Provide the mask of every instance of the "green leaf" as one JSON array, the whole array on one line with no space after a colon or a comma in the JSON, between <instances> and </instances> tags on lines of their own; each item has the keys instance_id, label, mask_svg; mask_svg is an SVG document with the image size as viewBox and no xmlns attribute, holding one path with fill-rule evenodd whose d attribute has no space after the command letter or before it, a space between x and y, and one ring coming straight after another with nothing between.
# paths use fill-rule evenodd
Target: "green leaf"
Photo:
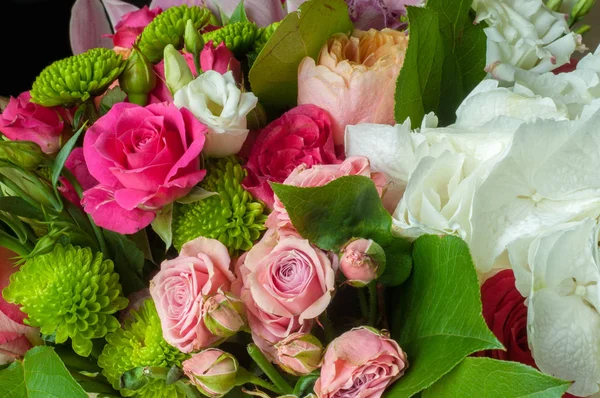
<instances>
[{"instance_id":1,"label":"green leaf","mask_svg":"<svg viewBox=\"0 0 600 398\"><path fill-rule=\"evenodd\" d=\"M339 250L344 243L354 237L372 239L384 249L386 256L386 269L379 281L388 286L394 286L400 284L409 276L411 267L410 244L406 239L392 235L392 218L383 206L376 188L372 180L363 176L344 176L320 187L303 188L280 184L272 184L273 190L284 205L294 226L302 236L325 250Z\"/></svg>"},{"instance_id":2,"label":"green leaf","mask_svg":"<svg viewBox=\"0 0 600 398\"><path fill-rule=\"evenodd\" d=\"M568 389L570 382L557 379L542 373L531 367L519 363L495 360L488 358L466 358L462 363L430 388L423 392L423 398L471 397L486 398L560 398Z\"/></svg>"},{"instance_id":3,"label":"green leaf","mask_svg":"<svg viewBox=\"0 0 600 398\"><path fill-rule=\"evenodd\" d=\"M233 12L227 23L229 24L239 22L247 22L248 20L245 9L244 4L244 0L241 0L237 7L236 8Z\"/></svg>"},{"instance_id":4,"label":"green leaf","mask_svg":"<svg viewBox=\"0 0 600 398\"><path fill-rule=\"evenodd\" d=\"M52 167L52 177L51 181L54 188L56 191L58 181L65 163L68 157L76 144L79 137L86 128L85 124L80 128L75 133L65 144L58 153L54 163Z\"/></svg>"},{"instance_id":5,"label":"green leaf","mask_svg":"<svg viewBox=\"0 0 600 398\"><path fill-rule=\"evenodd\" d=\"M410 116L413 129L419 126L425 114L435 112L439 118L442 126L454 122L456 109L468 94L485 76L486 35L483 30L485 24L474 25L470 12L472 0L428 0L426 8L408 7L408 16L410 23L410 39L405 61L397 81L395 114L397 122L402 122Z\"/></svg>"},{"instance_id":6,"label":"green leaf","mask_svg":"<svg viewBox=\"0 0 600 398\"><path fill-rule=\"evenodd\" d=\"M107 91L105 95L102 98L99 105L99 111L98 109L99 116L105 115L116 103L123 102L127 96L127 95L119 86L115 86Z\"/></svg>"},{"instance_id":7,"label":"green leaf","mask_svg":"<svg viewBox=\"0 0 600 398\"><path fill-rule=\"evenodd\" d=\"M26 201L19 197L14 197L10 196L8 197L0 197L0 210L5 211L11 214L21 217L38 220L45 220L44 214L40 210L26 202Z\"/></svg>"},{"instance_id":8,"label":"green leaf","mask_svg":"<svg viewBox=\"0 0 600 398\"><path fill-rule=\"evenodd\" d=\"M283 110L295 106L297 101L297 80L298 66L303 59L308 56L316 59L322 46L333 33L349 33L354 29L349 17L347 5L343 0L311 0L301 5L298 11L288 14L282 21L253 64L249 74L249 79L253 92L265 107L275 110Z\"/></svg>"},{"instance_id":9,"label":"green leaf","mask_svg":"<svg viewBox=\"0 0 600 398\"><path fill-rule=\"evenodd\" d=\"M166 245L165 252L171 247L172 241L172 225L173 207L172 203L165 206L157 213L156 217L151 224L152 228Z\"/></svg>"},{"instance_id":10,"label":"green leaf","mask_svg":"<svg viewBox=\"0 0 600 398\"><path fill-rule=\"evenodd\" d=\"M144 266L144 254L136 245L136 244L125 236L108 230L102 230L103 234L106 240L110 257L114 261L115 271L120 275L120 282L123 288L123 291L126 296L134 292L147 287L147 283L144 280L143 270Z\"/></svg>"},{"instance_id":11,"label":"green leaf","mask_svg":"<svg viewBox=\"0 0 600 398\"><path fill-rule=\"evenodd\" d=\"M52 347L38 346L29 350L22 361L16 361L0 372L0 386L2 386L2 398L47 398L52 397L61 398L65 397L74 398L88 398L84 390L72 377Z\"/></svg>"},{"instance_id":12,"label":"green leaf","mask_svg":"<svg viewBox=\"0 0 600 398\"><path fill-rule=\"evenodd\" d=\"M387 397L399 398L411 396L418 392L427 388L451 370L467 356L474 352L489 349L503 349L502 345L488 328L481 314L482 310L478 280L468 247L460 238L449 236L424 235L416 240L413 247L413 259L414 265L412 275L402 287L398 288L392 302L398 303L392 313L392 335L407 354L410 365L406 373L389 391Z\"/></svg>"},{"instance_id":13,"label":"green leaf","mask_svg":"<svg viewBox=\"0 0 600 398\"><path fill-rule=\"evenodd\" d=\"M315 382L320 376L320 371L317 370L307 375L300 377L294 386L293 395L300 397L313 391Z\"/></svg>"}]
</instances>

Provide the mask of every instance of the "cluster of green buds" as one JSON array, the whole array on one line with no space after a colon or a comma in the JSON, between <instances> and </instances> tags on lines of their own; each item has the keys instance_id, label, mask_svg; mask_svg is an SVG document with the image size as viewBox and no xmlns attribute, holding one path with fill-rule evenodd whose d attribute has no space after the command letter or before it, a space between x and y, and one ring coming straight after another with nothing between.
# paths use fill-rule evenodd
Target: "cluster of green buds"
<instances>
[{"instance_id":1,"label":"cluster of green buds","mask_svg":"<svg viewBox=\"0 0 600 398\"><path fill-rule=\"evenodd\" d=\"M116 80L125 68L125 63L122 56L109 49L101 48L93 48L82 54L73 56L54 62L43 70L33 83L31 94L31 101L47 107L60 106L70 107L80 102L85 101L93 96L101 94Z\"/></svg>"},{"instance_id":2,"label":"cluster of green buds","mask_svg":"<svg viewBox=\"0 0 600 398\"><path fill-rule=\"evenodd\" d=\"M222 42L224 42L227 48L236 56L240 56L245 54L250 50L256 39L258 29L254 23L247 21L242 21L228 24L220 29L205 33L202 36L204 42L213 41L213 45L216 47Z\"/></svg>"},{"instance_id":3,"label":"cluster of green buds","mask_svg":"<svg viewBox=\"0 0 600 398\"><path fill-rule=\"evenodd\" d=\"M90 248L56 245L50 253L31 258L12 276L10 285L3 290L3 297L10 303L20 304L22 309L28 316L24 322L35 327L39 327L42 334L55 335L56 343L64 343L70 338L75 352L82 356L89 356L93 347L92 339L101 338L118 329L120 324L113 314L127 307L128 301L123 295L118 274L114 272L112 261L104 259L101 253L92 253Z\"/></svg>"},{"instance_id":4,"label":"cluster of green buds","mask_svg":"<svg viewBox=\"0 0 600 398\"><path fill-rule=\"evenodd\" d=\"M169 44L173 45L177 49L182 49L184 42L184 36L188 19L191 20L194 29L198 31L209 24L214 25L218 24L216 18L208 8L197 6L188 6L185 4L175 7L171 7L162 12L148 24L139 37L137 43L139 49L150 62L155 63L159 62L162 58L165 47Z\"/></svg>"},{"instance_id":5,"label":"cluster of green buds","mask_svg":"<svg viewBox=\"0 0 600 398\"><path fill-rule=\"evenodd\" d=\"M152 398L163 397L184 398L186 394L173 384L168 384L164 379L156 378L149 378L144 385L134 389L125 388L122 384L122 376L133 369L141 367L157 367L170 368L174 366L180 366L187 356L168 344L163 337L160 321L154 303L151 299L146 299L139 310L132 310L131 315L125 322L123 327L106 336L107 343L98 359L98 365L103 369L102 373L112 385L116 389L124 396L131 396Z\"/></svg>"},{"instance_id":6,"label":"cluster of green buds","mask_svg":"<svg viewBox=\"0 0 600 398\"><path fill-rule=\"evenodd\" d=\"M260 202L254 200L250 193L244 190L241 184L246 175L246 171L242 167L238 159L234 157L207 160L207 174L201 184L202 189L217 193L196 202L184 204L175 204L172 223L173 239L174 246L179 250L183 244L200 236L216 239L220 240L232 253L249 250L260 236L261 232L266 229L264 225L266 218L264 205Z\"/></svg>"}]
</instances>

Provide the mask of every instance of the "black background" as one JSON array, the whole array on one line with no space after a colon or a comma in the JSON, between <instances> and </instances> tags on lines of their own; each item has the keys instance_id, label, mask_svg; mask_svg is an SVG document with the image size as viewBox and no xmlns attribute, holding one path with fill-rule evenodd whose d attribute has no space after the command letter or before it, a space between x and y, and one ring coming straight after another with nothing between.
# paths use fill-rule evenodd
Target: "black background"
<instances>
[{"instance_id":1,"label":"black background","mask_svg":"<svg viewBox=\"0 0 600 398\"><path fill-rule=\"evenodd\" d=\"M0 0L0 96L16 96L22 92L30 89L34 80L44 67L55 61L72 55L69 38L69 23L72 6L75 0ZM149 4L150 0L128 0L127 2L138 5Z\"/></svg>"}]
</instances>

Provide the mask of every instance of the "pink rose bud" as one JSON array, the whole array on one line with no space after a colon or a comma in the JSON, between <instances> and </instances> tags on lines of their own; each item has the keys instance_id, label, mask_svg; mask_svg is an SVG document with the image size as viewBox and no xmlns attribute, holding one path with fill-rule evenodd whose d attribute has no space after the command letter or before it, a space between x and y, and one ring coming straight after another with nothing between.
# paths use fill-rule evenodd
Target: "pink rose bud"
<instances>
[{"instance_id":1,"label":"pink rose bud","mask_svg":"<svg viewBox=\"0 0 600 398\"><path fill-rule=\"evenodd\" d=\"M319 340L314 336L310 334L300 333L294 333L289 336L275 345L277 352L277 358L279 366L285 371L296 376L300 376L308 374L317 369L320 365L323 352L323 347Z\"/></svg>"},{"instance_id":2,"label":"pink rose bud","mask_svg":"<svg viewBox=\"0 0 600 398\"><path fill-rule=\"evenodd\" d=\"M355 287L363 287L376 279L382 274L385 267L385 253L381 247L372 240L360 238L352 240L346 244L342 250L340 262L340 268L342 272L347 279L349 284Z\"/></svg>"},{"instance_id":3,"label":"pink rose bud","mask_svg":"<svg viewBox=\"0 0 600 398\"><path fill-rule=\"evenodd\" d=\"M241 82L241 69L240 62L236 59L231 51L226 47L224 42L220 43L215 49L212 40L206 43L200 55L200 64L202 71L213 70L221 74L225 74L227 71L231 70L237 83Z\"/></svg>"},{"instance_id":4,"label":"pink rose bud","mask_svg":"<svg viewBox=\"0 0 600 398\"><path fill-rule=\"evenodd\" d=\"M230 354L216 348L214 349L208 349L195 354L189 359L183 362L183 370L185 374L200 391L203 394L209 397L221 397L228 393L236 384L236 380L239 366L237 359Z\"/></svg>"},{"instance_id":5,"label":"pink rose bud","mask_svg":"<svg viewBox=\"0 0 600 398\"><path fill-rule=\"evenodd\" d=\"M244 314L244 306L241 300L229 293L219 292L211 296L208 296L203 303L202 314L205 325L210 332L214 335L227 338L234 335L246 325L246 320Z\"/></svg>"}]
</instances>

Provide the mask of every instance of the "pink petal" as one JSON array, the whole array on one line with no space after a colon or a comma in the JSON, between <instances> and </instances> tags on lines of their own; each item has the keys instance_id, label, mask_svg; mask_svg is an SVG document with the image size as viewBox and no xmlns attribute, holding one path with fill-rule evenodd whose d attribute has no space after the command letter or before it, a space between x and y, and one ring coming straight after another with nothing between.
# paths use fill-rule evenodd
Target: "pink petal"
<instances>
[{"instance_id":1,"label":"pink petal","mask_svg":"<svg viewBox=\"0 0 600 398\"><path fill-rule=\"evenodd\" d=\"M120 0L102 0L103 3L111 23L114 28L124 15L130 12L137 11L139 8L134 5L125 2Z\"/></svg>"},{"instance_id":2,"label":"pink petal","mask_svg":"<svg viewBox=\"0 0 600 398\"><path fill-rule=\"evenodd\" d=\"M73 54L80 54L92 48L102 47L107 48L112 48L112 40L108 37L103 37L103 35L109 35L113 33L109 22L106 16L104 8L100 0L76 0L71 10L70 29L70 37Z\"/></svg>"},{"instance_id":3,"label":"pink petal","mask_svg":"<svg viewBox=\"0 0 600 398\"><path fill-rule=\"evenodd\" d=\"M164 10L170 7L177 6L184 4L190 5L198 5L202 6L206 2L203 0L153 0L150 4L149 8L152 9L156 7L160 7Z\"/></svg>"},{"instance_id":4,"label":"pink petal","mask_svg":"<svg viewBox=\"0 0 600 398\"><path fill-rule=\"evenodd\" d=\"M244 4L248 19L256 23L259 27L263 27L279 21L286 15L282 6L280 0L246 0Z\"/></svg>"}]
</instances>

